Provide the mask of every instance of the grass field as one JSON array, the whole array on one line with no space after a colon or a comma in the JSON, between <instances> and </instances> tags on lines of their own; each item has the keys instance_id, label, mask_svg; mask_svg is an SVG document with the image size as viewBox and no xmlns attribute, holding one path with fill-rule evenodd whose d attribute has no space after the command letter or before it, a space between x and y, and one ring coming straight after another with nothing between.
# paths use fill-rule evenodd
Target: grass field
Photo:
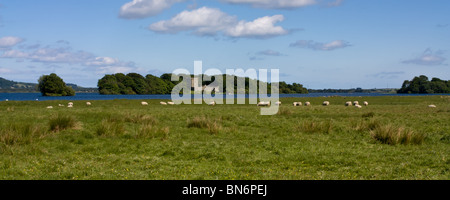
<instances>
[{"instance_id":1,"label":"grass field","mask_svg":"<svg viewBox=\"0 0 450 200\"><path fill-rule=\"evenodd\" d=\"M386 180L408 180L413 179L450 180L450 96L397 97L387 96L383 97L347 97L283 98L279 114L271 116L261 116L257 105L187 105L163 106L159 104L160 100L147 100L149 106L142 106L139 100L122 100L92 101L92 106L87 106L84 101L74 101L74 108L67 108L68 101L44 101L0 102L0 179L46 179L82 179L100 179L203 180L318 180L341 179ZM344 106L345 101L369 101L369 106L360 108ZM294 101L310 101L312 106L292 107ZM320 106L324 100L330 101L330 106ZM435 104L437 108L428 108L428 104ZM67 107L58 107L62 103Z\"/></svg>"}]
</instances>

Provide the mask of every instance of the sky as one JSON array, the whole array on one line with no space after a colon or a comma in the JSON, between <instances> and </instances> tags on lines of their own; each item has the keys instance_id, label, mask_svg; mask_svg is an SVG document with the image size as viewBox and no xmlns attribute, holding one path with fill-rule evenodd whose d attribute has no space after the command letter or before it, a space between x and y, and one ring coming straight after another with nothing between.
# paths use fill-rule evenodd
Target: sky
<instances>
[{"instance_id":1,"label":"sky","mask_svg":"<svg viewBox=\"0 0 450 200\"><path fill-rule=\"evenodd\" d=\"M415 76L423 75L450 80L450 1L446 0L279 0L80 0L0 0L0 77L21 82L37 82L40 76L56 72L65 82L87 87L96 87L98 80L107 74L135 72L144 75L151 74L159 76L181 68L193 73L195 61L202 61L203 70L214 68L224 73L229 69L279 69L280 80L289 83L299 83L310 89L387 88L400 88L404 80L410 80Z\"/></svg>"}]
</instances>

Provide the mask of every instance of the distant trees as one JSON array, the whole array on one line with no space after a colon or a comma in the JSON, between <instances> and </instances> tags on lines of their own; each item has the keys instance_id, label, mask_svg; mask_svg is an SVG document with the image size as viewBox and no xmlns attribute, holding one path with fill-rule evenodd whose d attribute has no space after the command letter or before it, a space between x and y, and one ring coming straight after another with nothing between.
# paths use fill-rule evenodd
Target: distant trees
<instances>
[{"instance_id":1,"label":"distant trees","mask_svg":"<svg viewBox=\"0 0 450 200\"><path fill-rule=\"evenodd\" d=\"M172 74L168 73L164 74L159 77L149 74L144 77L140 74L134 73L125 74L121 73L110 75L106 75L98 81L98 89L100 94L108 95L117 94L170 94L173 88L182 81L181 77L179 81L171 81ZM280 93L308 93L308 90L298 83L288 84L284 82L280 82L279 86L280 90ZM215 76L209 77L207 75L203 75L203 80L201 84L203 86L212 84L215 80ZM247 77L245 77L245 92L249 93L249 85L250 81L256 81L257 87L259 87L259 80L251 80ZM226 83L227 77L232 75L218 75L223 77L223 91L213 91L216 92L222 92L226 91ZM237 77L233 75L234 81L234 91L237 92ZM271 88L271 84L269 83L267 88L267 92L270 93ZM191 75L192 79L195 75Z\"/></svg>"},{"instance_id":2,"label":"distant trees","mask_svg":"<svg viewBox=\"0 0 450 200\"><path fill-rule=\"evenodd\" d=\"M135 73L130 73L126 75L122 73L118 73L111 75L106 75L98 81L98 85L99 93L104 95L121 94L170 94L174 84L170 82L170 76L169 81L160 78L149 74L145 77L139 74ZM165 74L163 78L168 78Z\"/></svg>"},{"instance_id":3,"label":"distant trees","mask_svg":"<svg viewBox=\"0 0 450 200\"><path fill-rule=\"evenodd\" d=\"M38 83L38 88L40 92L41 92L43 96L73 96L75 95L75 91L71 87L67 86L65 82L58 76L54 73L53 73L49 75L44 75L39 78Z\"/></svg>"},{"instance_id":4,"label":"distant trees","mask_svg":"<svg viewBox=\"0 0 450 200\"><path fill-rule=\"evenodd\" d=\"M450 93L450 81L448 81L442 80L438 78L433 78L430 82L427 76L423 75L422 75L418 77L414 77L411 81L407 80L404 81L402 85L401 89L398 90L397 93L406 93L421 94L442 93Z\"/></svg>"}]
</instances>

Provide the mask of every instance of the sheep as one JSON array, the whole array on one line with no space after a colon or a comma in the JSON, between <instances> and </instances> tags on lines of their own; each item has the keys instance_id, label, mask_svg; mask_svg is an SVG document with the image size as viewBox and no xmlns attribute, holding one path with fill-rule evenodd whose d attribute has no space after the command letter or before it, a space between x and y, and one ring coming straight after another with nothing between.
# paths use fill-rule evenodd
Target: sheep
<instances>
[{"instance_id":1,"label":"sheep","mask_svg":"<svg viewBox=\"0 0 450 200\"><path fill-rule=\"evenodd\" d=\"M73 106L73 102L69 102L68 105L69 108L72 108Z\"/></svg>"},{"instance_id":2,"label":"sheep","mask_svg":"<svg viewBox=\"0 0 450 200\"><path fill-rule=\"evenodd\" d=\"M363 104L364 106L368 106L368 102L366 101L364 101Z\"/></svg>"},{"instance_id":3,"label":"sheep","mask_svg":"<svg viewBox=\"0 0 450 200\"><path fill-rule=\"evenodd\" d=\"M174 102L168 101L170 102L167 102L168 105L174 105Z\"/></svg>"},{"instance_id":4,"label":"sheep","mask_svg":"<svg viewBox=\"0 0 450 200\"><path fill-rule=\"evenodd\" d=\"M50 109L54 108L52 107L54 106L48 106L45 108Z\"/></svg>"},{"instance_id":5,"label":"sheep","mask_svg":"<svg viewBox=\"0 0 450 200\"><path fill-rule=\"evenodd\" d=\"M354 101L353 104L354 106L359 105L359 102L358 101Z\"/></svg>"},{"instance_id":6,"label":"sheep","mask_svg":"<svg viewBox=\"0 0 450 200\"><path fill-rule=\"evenodd\" d=\"M216 103L213 101L212 101L207 104L207 105L214 106Z\"/></svg>"},{"instance_id":7,"label":"sheep","mask_svg":"<svg viewBox=\"0 0 450 200\"><path fill-rule=\"evenodd\" d=\"M263 102L260 102L256 105L259 106L270 106L270 102L266 102L262 101Z\"/></svg>"},{"instance_id":8,"label":"sheep","mask_svg":"<svg viewBox=\"0 0 450 200\"><path fill-rule=\"evenodd\" d=\"M325 101L321 104L324 106L328 106L330 104L329 101Z\"/></svg>"},{"instance_id":9,"label":"sheep","mask_svg":"<svg viewBox=\"0 0 450 200\"><path fill-rule=\"evenodd\" d=\"M275 105L281 105L281 101L277 101L276 103L275 101Z\"/></svg>"},{"instance_id":10,"label":"sheep","mask_svg":"<svg viewBox=\"0 0 450 200\"><path fill-rule=\"evenodd\" d=\"M429 108L436 108L436 106L432 104L433 105L428 105Z\"/></svg>"},{"instance_id":11,"label":"sheep","mask_svg":"<svg viewBox=\"0 0 450 200\"><path fill-rule=\"evenodd\" d=\"M356 106L355 104L355 107L360 108L362 108L362 106L357 104Z\"/></svg>"},{"instance_id":12,"label":"sheep","mask_svg":"<svg viewBox=\"0 0 450 200\"><path fill-rule=\"evenodd\" d=\"M90 102L86 102L87 107L88 106L91 106L91 103Z\"/></svg>"},{"instance_id":13,"label":"sheep","mask_svg":"<svg viewBox=\"0 0 450 200\"><path fill-rule=\"evenodd\" d=\"M161 105L167 105L167 103L165 102L160 102Z\"/></svg>"},{"instance_id":14,"label":"sheep","mask_svg":"<svg viewBox=\"0 0 450 200\"><path fill-rule=\"evenodd\" d=\"M58 104L59 107L64 107L64 105L62 104Z\"/></svg>"},{"instance_id":15,"label":"sheep","mask_svg":"<svg viewBox=\"0 0 450 200\"><path fill-rule=\"evenodd\" d=\"M345 104L345 106L352 106L352 102L351 101L347 101Z\"/></svg>"},{"instance_id":16,"label":"sheep","mask_svg":"<svg viewBox=\"0 0 450 200\"><path fill-rule=\"evenodd\" d=\"M309 102L305 102L305 106L310 106L312 104Z\"/></svg>"},{"instance_id":17,"label":"sheep","mask_svg":"<svg viewBox=\"0 0 450 200\"><path fill-rule=\"evenodd\" d=\"M293 102L293 106L301 106L302 104L302 102Z\"/></svg>"},{"instance_id":18,"label":"sheep","mask_svg":"<svg viewBox=\"0 0 450 200\"><path fill-rule=\"evenodd\" d=\"M146 102L141 102L141 105L146 106L149 104Z\"/></svg>"},{"instance_id":19,"label":"sheep","mask_svg":"<svg viewBox=\"0 0 450 200\"><path fill-rule=\"evenodd\" d=\"M7 98L5 101L9 101Z\"/></svg>"}]
</instances>

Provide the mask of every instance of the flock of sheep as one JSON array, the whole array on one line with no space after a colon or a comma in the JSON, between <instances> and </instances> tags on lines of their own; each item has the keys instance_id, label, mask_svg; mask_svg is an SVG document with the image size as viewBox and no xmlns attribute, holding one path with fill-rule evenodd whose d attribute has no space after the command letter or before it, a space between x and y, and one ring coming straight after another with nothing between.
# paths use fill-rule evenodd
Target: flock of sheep
<instances>
[{"instance_id":1,"label":"flock of sheep","mask_svg":"<svg viewBox=\"0 0 450 200\"><path fill-rule=\"evenodd\" d=\"M362 108L358 101L352 101L354 102L348 101L346 103L345 101L345 106L354 106L358 108ZM303 104L301 103L303 102L292 102L293 106L302 106L302 105L306 106L310 106L312 104L308 101ZM272 102L268 101L262 101L258 103L257 106L270 106ZM163 105L175 105L175 103L170 101L169 102L165 102L161 101L160 104ZM329 101L325 101L321 104L324 106L329 106L330 104L330 102ZM217 104L213 101L210 102L206 104L212 106L216 105ZM73 102L69 102L67 106L68 108L72 108L73 106ZM143 101L142 100L141 105L145 106L149 105L147 102ZM368 102L364 100L363 104L364 106L368 106ZM275 102L275 105L281 105L281 103L282 102L279 101ZM429 108L436 108L436 106L434 105L428 105ZM86 102L87 107L92 105L91 102ZM54 107L52 106L47 106L47 109L51 109ZM60 107L64 107L64 105L62 104L57 105Z\"/></svg>"}]
</instances>

